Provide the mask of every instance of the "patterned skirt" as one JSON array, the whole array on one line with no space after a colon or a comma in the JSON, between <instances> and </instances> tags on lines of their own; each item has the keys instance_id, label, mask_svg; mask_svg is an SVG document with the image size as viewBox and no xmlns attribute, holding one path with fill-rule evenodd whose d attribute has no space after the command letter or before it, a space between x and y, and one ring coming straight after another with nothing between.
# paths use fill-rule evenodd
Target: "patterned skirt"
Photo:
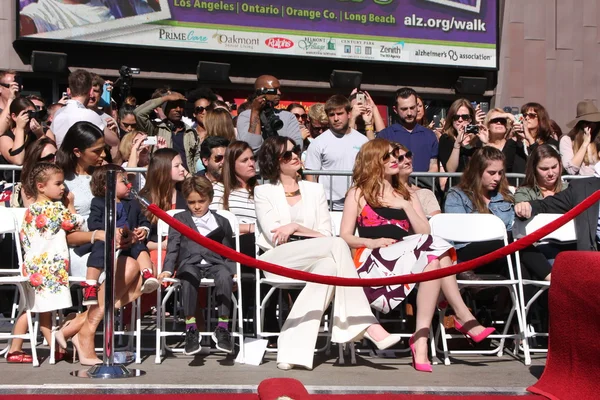
<instances>
[{"instance_id":1,"label":"patterned skirt","mask_svg":"<svg viewBox=\"0 0 600 400\"><path fill-rule=\"evenodd\" d=\"M452 245L443 239L434 236L423 234L408 235L391 246L375 249L360 248L355 255L354 260L359 278L376 278L421 273L430 262L437 259L447 251L455 263L456 261L456 252ZM387 314L401 304L415 286L415 282L401 285L370 287L365 287L364 290L372 308Z\"/></svg>"}]
</instances>

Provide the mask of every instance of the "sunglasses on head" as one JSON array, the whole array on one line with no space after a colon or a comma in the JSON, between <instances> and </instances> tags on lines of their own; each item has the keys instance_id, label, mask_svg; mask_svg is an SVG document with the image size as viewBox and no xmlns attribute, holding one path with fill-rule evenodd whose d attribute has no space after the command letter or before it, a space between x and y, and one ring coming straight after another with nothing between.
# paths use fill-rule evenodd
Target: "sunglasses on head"
<instances>
[{"instance_id":1,"label":"sunglasses on head","mask_svg":"<svg viewBox=\"0 0 600 400\"><path fill-rule=\"evenodd\" d=\"M283 153L280 157L280 160L284 162L288 162L292 160L294 154L295 154L300 157L301 151L302 151L300 146L299 145L295 145L292 150L288 150Z\"/></svg>"},{"instance_id":2,"label":"sunglasses on head","mask_svg":"<svg viewBox=\"0 0 600 400\"><path fill-rule=\"evenodd\" d=\"M195 108L195 112L196 114L200 114L204 112L204 111L208 109L207 108L202 106L199 106Z\"/></svg>"},{"instance_id":3,"label":"sunglasses on head","mask_svg":"<svg viewBox=\"0 0 600 400\"><path fill-rule=\"evenodd\" d=\"M56 153L51 153L43 157L41 157L40 156L39 161L50 161L55 159L56 157Z\"/></svg>"},{"instance_id":4,"label":"sunglasses on head","mask_svg":"<svg viewBox=\"0 0 600 400\"><path fill-rule=\"evenodd\" d=\"M464 121L471 121L471 116L468 114L457 114L453 116L453 120L456 121L458 121L462 119Z\"/></svg>"},{"instance_id":5,"label":"sunglasses on head","mask_svg":"<svg viewBox=\"0 0 600 400\"><path fill-rule=\"evenodd\" d=\"M506 125L507 123L507 119L502 117L497 117L499 118L494 118L489 121L490 124L499 124Z\"/></svg>"},{"instance_id":6,"label":"sunglasses on head","mask_svg":"<svg viewBox=\"0 0 600 400\"><path fill-rule=\"evenodd\" d=\"M308 116L306 115L308 114L302 114L302 115L295 113L294 112L295 117L300 120L305 121L307 121Z\"/></svg>"}]
</instances>

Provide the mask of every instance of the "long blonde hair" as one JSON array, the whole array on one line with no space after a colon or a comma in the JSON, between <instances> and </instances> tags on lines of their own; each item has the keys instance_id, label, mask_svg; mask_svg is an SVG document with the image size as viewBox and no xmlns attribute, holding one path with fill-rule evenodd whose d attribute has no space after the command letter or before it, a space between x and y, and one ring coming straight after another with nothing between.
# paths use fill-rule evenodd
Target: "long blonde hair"
<instances>
[{"instance_id":1,"label":"long blonde hair","mask_svg":"<svg viewBox=\"0 0 600 400\"><path fill-rule=\"evenodd\" d=\"M353 170L353 188L359 189L369 205L373 207L382 207L381 197L383 192L384 184L384 175L385 163L383 160L384 156L389 152L389 147L394 145L390 141L381 138L377 138L364 144L361 148L357 156ZM411 196L407 187L400 181L399 174L392 176L392 187L394 191L400 195L406 200L410 200Z\"/></svg>"}]
</instances>

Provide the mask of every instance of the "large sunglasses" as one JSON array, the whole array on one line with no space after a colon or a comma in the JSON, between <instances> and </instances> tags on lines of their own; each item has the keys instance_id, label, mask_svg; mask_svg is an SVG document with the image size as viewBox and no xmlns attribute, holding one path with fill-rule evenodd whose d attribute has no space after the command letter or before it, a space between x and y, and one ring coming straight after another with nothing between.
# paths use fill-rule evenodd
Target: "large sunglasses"
<instances>
[{"instance_id":1,"label":"large sunglasses","mask_svg":"<svg viewBox=\"0 0 600 400\"><path fill-rule=\"evenodd\" d=\"M208 109L207 108L202 106L199 106L195 108L195 112L196 114L200 114L204 112L204 111Z\"/></svg>"},{"instance_id":2,"label":"large sunglasses","mask_svg":"<svg viewBox=\"0 0 600 400\"><path fill-rule=\"evenodd\" d=\"M398 162L402 162L406 159L412 159L413 155L411 151L409 151L402 155L400 155L400 148L398 147L394 147L391 152L386 153L383 157L383 161L386 162L393 156L394 158L398 160Z\"/></svg>"},{"instance_id":3,"label":"large sunglasses","mask_svg":"<svg viewBox=\"0 0 600 400\"><path fill-rule=\"evenodd\" d=\"M214 162L218 163L222 161L223 161L224 157L224 155L215 155L214 158Z\"/></svg>"},{"instance_id":4,"label":"large sunglasses","mask_svg":"<svg viewBox=\"0 0 600 400\"><path fill-rule=\"evenodd\" d=\"M124 128L126 129L131 128L136 129L137 125L137 123L129 123L121 122Z\"/></svg>"},{"instance_id":5,"label":"large sunglasses","mask_svg":"<svg viewBox=\"0 0 600 400\"><path fill-rule=\"evenodd\" d=\"M507 122L507 119L502 117L497 117L499 118L494 118L489 121L489 124L501 124L505 126L506 126Z\"/></svg>"},{"instance_id":6,"label":"large sunglasses","mask_svg":"<svg viewBox=\"0 0 600 400\"><path fill-rule=\"evenodd\" d=\"M529 119L536 119L538 118L538 114L536 113L525 113L524 116Z\"/></svg>"},{"instance_id":7,"label":"large sunglasses","mask_svg":"<svg viewBox=\"0 0 600 400\"><path fill-rule=\"evenodd\" d=\"M51 153L43 157L41 157L40 156L39 161L46 162L55 160L56 156L56 153Z\"/></svg>"},{"instance_id":8,"label":"large sunglasses","mask_svg":"<svg viewBox=\"0 0 600 400\"><path fill-rule=\"evenodd\" d=\"M464 121L471 121L472 118L471 117L469 114L457 114L453 116L453 120L456 121L458 121L462 119Z\"/></svg>"},{"instance_id":9,"label":"large sunglasses","mask_svg":"<svg viewBox=\"0 0 600 400\"><path fill-rule=\"evenodd\" d=\"M288 150L286 151L281 155L279 159L284 162L288 162L292 160L294 154L296 154L299 158L302 150L300 146L299 145L295 145L292 150Z\"/></svg>"},{"instance_id":10,"label":"large sunglasses","mask_svg":"<svg viewBox=\"0 0 600 400\"><path fill-rule=\"evenodd\" d=\"M328 126L319 126L317 127L310 124L310 130L314 132L318 132L322 133L328 129Z\"/></svg>"},{"instance_id":11,"label":"large sunglasses","mask_svg":"<svg viewBox=\"0 0 600 400\"><path fill-rule=\"evenodd\" d=\"M294 114L296 118L305 122L307 121L308 117L308 115L306 114L301 114L303 115L295 113Z\"/></svg>"}]
</instances>

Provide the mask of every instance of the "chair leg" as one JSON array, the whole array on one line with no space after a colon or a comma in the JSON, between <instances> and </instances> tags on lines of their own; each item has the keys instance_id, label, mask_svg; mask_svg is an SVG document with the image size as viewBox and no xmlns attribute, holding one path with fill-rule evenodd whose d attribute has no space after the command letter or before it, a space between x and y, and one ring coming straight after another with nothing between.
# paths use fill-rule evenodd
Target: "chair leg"
<instances>
[{"instance_id":1,"label":"chair leg","mask_svg":"<svg viewBox=\"0 0 600 400\"><path fill-rule=\"evenodd\" d=\"M38 360L36 347L37 343L37 339L36 330L34 330L33 322L32 320L31 311L26 309L29 334L29 338L30 342L33 361L33 367L39 367L39 360Z\"/></svg>"}]
</instances>

